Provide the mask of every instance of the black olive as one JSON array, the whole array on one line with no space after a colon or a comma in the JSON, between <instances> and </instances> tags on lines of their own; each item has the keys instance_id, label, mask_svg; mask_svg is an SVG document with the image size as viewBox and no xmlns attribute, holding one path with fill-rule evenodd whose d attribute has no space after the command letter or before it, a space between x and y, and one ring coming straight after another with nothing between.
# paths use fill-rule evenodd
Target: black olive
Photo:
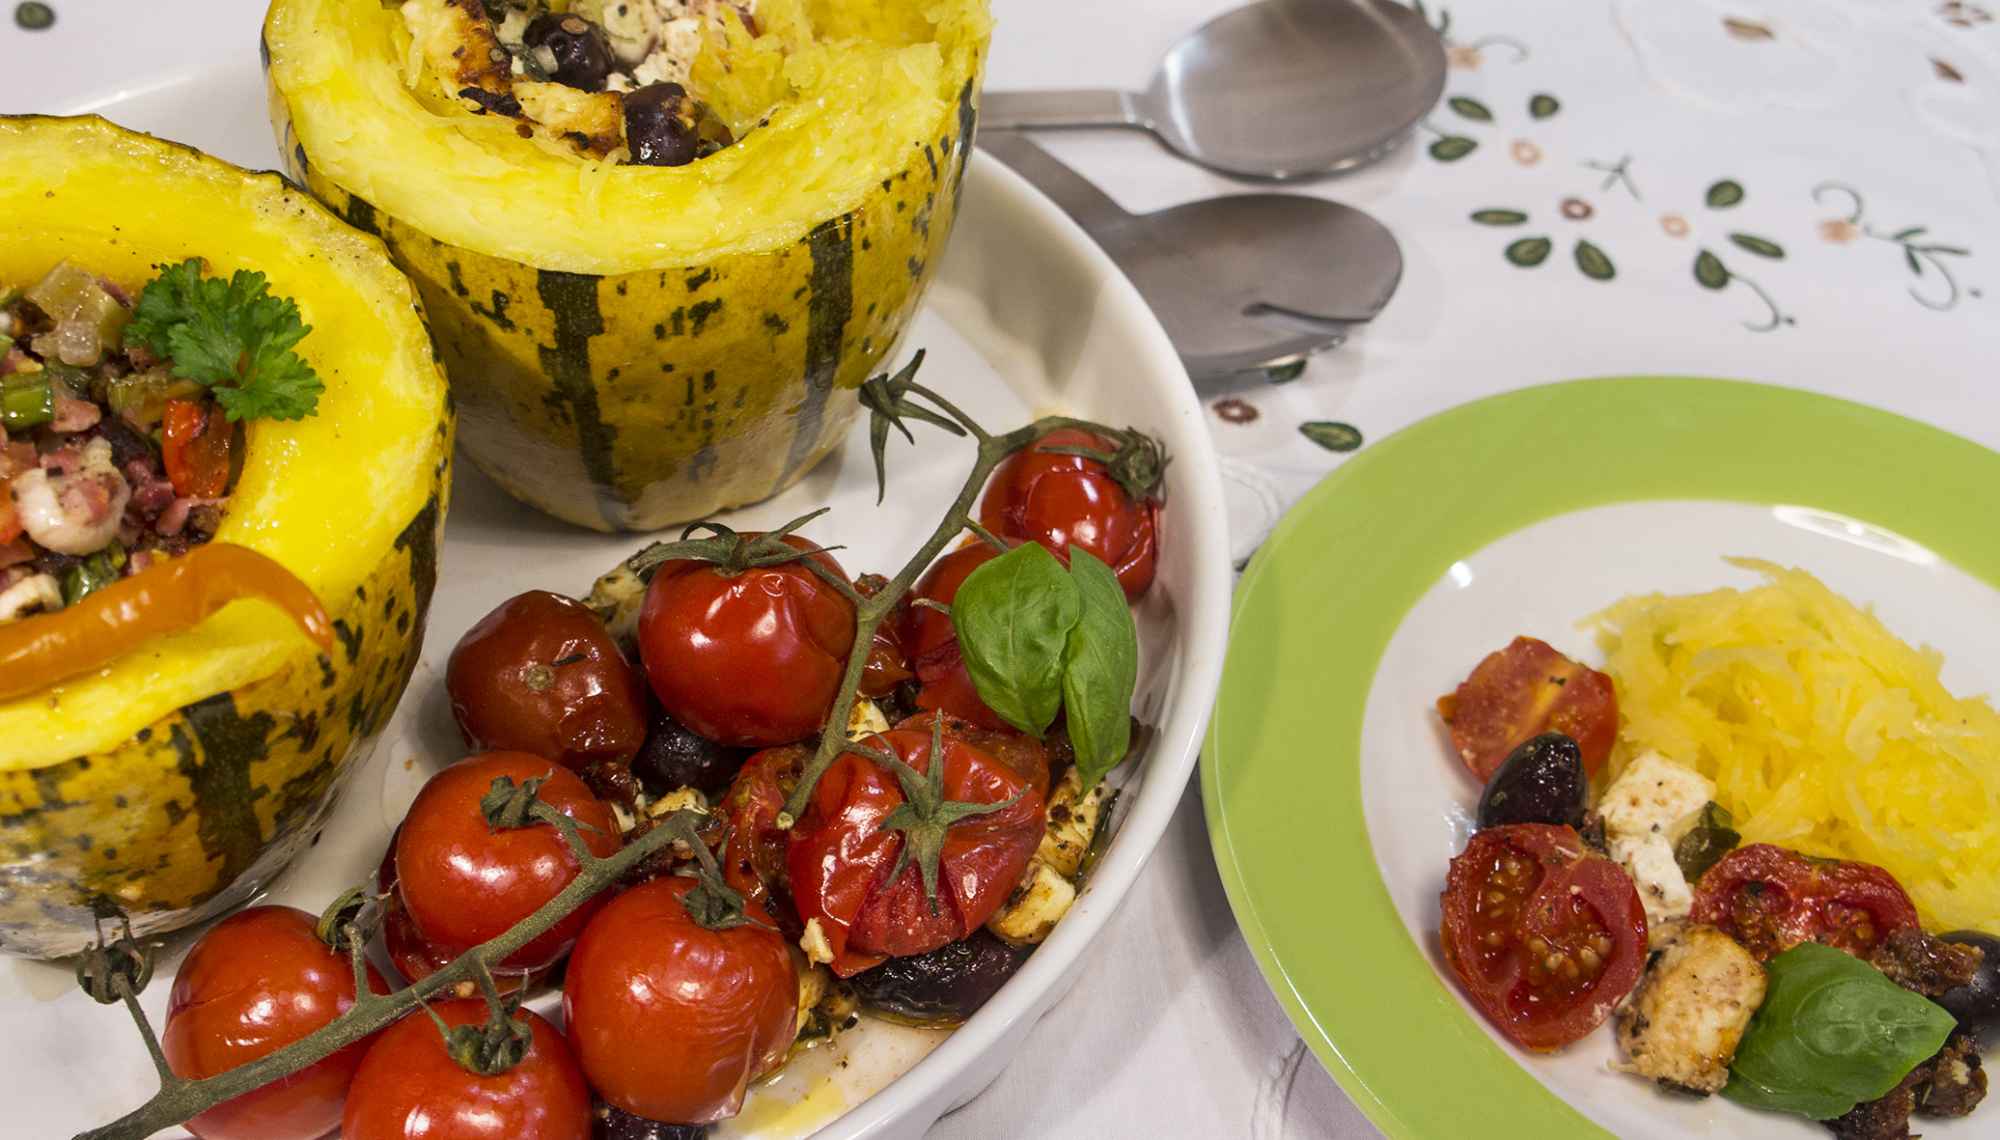
<instances>
[{"instance_id":1,"label":"black olive","mask_svg":"<svg viewBox=\"0 0 2000 1140\"><path fill-rule=\"evenodd\" d=\"M651 708L646 739L630 768L652 795L662 795L682 787L693 787L711 797L724 792L753 750L721 745L695 733L670 717L655 702Z\"/></svg>"},{"instance_id":2,"label":"black olive","mask_svg":"<svg viewBox=\"0 0 2000 1140\"><path fill-rule=\"evenodd\" d=\"M1587 801L1587 781L1579 747L1574 740L1560 733L1543 733L1516 747L1499 766L1483 792L1476 817L1480 828L1519 823L1561 824L1579 828L1583 824Z\"/></svg>"},{"instance_id":3,"label":"black olive","mask_svg":"<svg viewBox=\"0 0 2000 1140\"><path fill-rule=\"evenodd\" d=\"M666 82L648 85L624 96L625 135L632 163L661 166L683 166L699 156L698 113L695 102L680 84Z\"/></svg>"},{"instance_id":4,"label":"black olive","mask_svg":"<svg viewBox=\"0 0 2000 1140\"><path fill-rule=\"evenodd\" d=\"M1981 948L1984 959L1970 984L1949 990L1935 1000L1954 1016L1964 1028L1978 1032L2000 1027L2000 938L1977 931L1962 930L1940 935L1942 941Z\"/></svg>"},{"instance_id":5,"label":"black olive","mask_svg":"<svg viewBox=\"0 0 2000 1140\"><path fill-rule=\"evenodd\" d=\"M608 1104L600 1104L594 1115L593 1140L704 1140L709 1134L709 1126L666 1123L643 1118Z\"/></svg>"},{"instance_id":6,"label":"black olive","mask_svg":"<svg viewBox=\"0 0 2000 1140\"><path fill-rule=\"evenodd\" d=\"M604 31L596 24L579 15L545 12L528 24L523 41L531 48L547 48L554 58L555 66L552 76L557 82L586 91L602 91L615 64Z\"/></svg>"},{"instance_id":7,"label":"black olive","mask_svg":"<svg viewBox=\"0 0 2000 1140\"><path fill-rule=\"evenodd\" d=\"M921 955L897 958L851 977L848 981L865 1007L904 1020L933 1025L949 1025L964 1021L986 1003L1027 959L1033 947L1014 947L981 928L965 939Z\"/></svg>"},{"instance_id":8,"label":"black olive","mask_svg":"<svg viewBox=\"0 0 2000 1140\"><path fill-rule=\"evenodd\" d=\"M1697 884L1706 872L1741 843L1741 834L1733 828L1733 818L1730 812L1712 801L1704 806L1697 822L1674 846L1674 857L1688 884Z\"/></svg>"}]
</instances>

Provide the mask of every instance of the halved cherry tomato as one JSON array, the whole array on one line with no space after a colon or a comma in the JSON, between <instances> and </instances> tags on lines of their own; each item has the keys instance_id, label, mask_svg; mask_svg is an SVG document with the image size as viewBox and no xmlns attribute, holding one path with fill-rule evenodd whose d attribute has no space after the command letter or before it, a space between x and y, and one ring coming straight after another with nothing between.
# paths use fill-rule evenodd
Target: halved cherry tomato
<instances>
[{"instance_id":1,"label":"halved cherry tomato","mask_svg":"<svg viewBox=\"0 0 2000 1140\"><path fill-rule=\"evenodd\" d=\"M1585 849L1575 829L1559 825L1517 824L1482 829L1451 863L1443 896L1441 939L1446 959L1472 1003L1509 1039L1531 1050L1553 1052L1591 1033L1638 981L1647 955L1647 921L1633 881L1619 865Z\"/></svg>"},{"instance_id":2,"label":"halved cherry tomato","mask_svg":"<svg viewBox=\"0 0 2000 1140\"><path fill-rule=\"evenodd\" d=\"M856 630L853 604L799 561L730 573L711 563L672 560L659 566L648 588L639 623L641 657L656 695L670 716L705 737L731 746L762 747L799 741L819 731L834 700ZM815 554L812 559L838 576L845 573L830 555ZM813 543L793 534L785 540L800 550L813 550Z\"/></svg>"},{"instance_id":3,"label":"halved cherry tomato","mask_svg":"<svg viewBox=\"0 0 2000 1140\"><path fill-rule=\"evenodd\" d=\"M523 753L496 752L466 758L434 775L413 801L395 842L397 892L419 937L435 952L451 957L504 933L562 891L580 872L579 864L561 834L546 822L515 828L490 828L480 806L496 778L505 776L517 785L543 778L538 799L582 825L585 845L600 858L614 853L620 844L614 814L572 773L549 760ZM564 953L589 918L589 903L510 956L503 965L518 971L549 966Z\"/></svg>"},{"instance_id":4,"label":"halved cherry tomato","mask_svg":"<svg viewBox=\"0 0 2000 1140\"><path fill-rule=\"evenodd\" d=\"M315 917L290 907L260 906L238 912L206 932L176 972L161 1044L171 1069L181 1077L200 1080L261 1058L312 1033L352 1007L355 995L351 965L317 936ZM339 1124L344 1096L373 1038L348 1047L288 1077L213 1107L185 1125L201 1140L316 1140ZM371 967L368 975L371 990L386 994L390 988Z\"/></svg>"},{"instance_id":5,"label":"halved cherry tomato","mask_svg":"<svg viewBox=\"0 0 2000 1140\"><path fill-rule=\"evenodd\" d=\"M529 1025L533 1036L525 1055L513 1067L489 1077L466 1069L448 1054L441 1033L429 1015L414 1013L382 1032L356 1073L340 1123L342 1140L589 1140L591 1129L590 1094L577 1063L560 1033L545 1019L529 1010L516 1010L513 1018ZM429 1009L449 1027L484 1024L490 1015L484 1000L460 999L432 1004Z\"/></svg>"},{"instance_id":6,"label":"halved cherry tomato","mask_svg":"<svg viewBox=\"0 0 2000 1140\"><path fill-rule=\"evenodd\" d=\"M583 1072L605 1101L640 1117L672 1123L706 1124L738 1113L749 1083L780 1065L796 1035L799 994L796 969L785 941L769 927L769 916L754 902L745 909L756 923L714 931L697 924L682 901L696 881L680 875L653 879L619 894L597 913L579 939L565 973L564 1013Z\"/></svg>"},{"instance_id":7,"label":"halved cherry tomato","mask_svg":"<svg viewBox=\"0 0 2000 1140\"><path fill-rule=\"evenodd\" d=\"M945 831L940 860L935 911L929 904L917 862L912 858L894 879L888 878L906 844L903 833L882 826L907 801L895 773L878 761L850 751L839 756L818 783L806 812L791 831L787 856L790 890L802 922L817 920L834 953L831 969L843 978L892 957L924 953L965 937L985 923L1017 884L1043 834L1043 808L1049 775L1040 745L1018 734L985 732L972 725L947 720L943 737L943 794L946 801L1010 805L994 812L965 818ZM912 717L888 733L869 736L863 744L891 752L920 774L930 771L934 712Z\"/></svg>"},{"instance_id":8,"label":"halved cherry tomato","mask_svg":"<svg viewBox=\"0 0 2000 1140\"><path fill-rule=\"evenodd\" d=\"M538 589L508 599L467 631L447 659L446 685L453 714L470 749L524 751L581 770L601 761L630 761L643 745L647 731L648 699L643 679L629 664L597 614L573 599Z\"/></svg>"},{"instance_id":9,"label":"halved cherry tomato","mask_svg":"<svg viewBox=\"0 0 2000 1140\"><path fill-rule=\"evenodd\" d=\"M1919 925L1917 911L1906 893L1887 870L1867 863L1816 859L1771 844L1754 844L1732 851L1703 875L1696 888L1691 918L1721 928L1762 961L1804 942L1820 942L1865 959L1890 932Z\"/></svg>"},{"instance_id":10,"label":"halved cherry tomato","mask_svg":"<svg viewBox=\"0 0 2000 1140\"><path fill-rule=\"evenodd\" d=\"M1050 448L1071 447L1114 453L1118 445L1101 435L1076 429L1060 429L1008 457L996 471L983 496L980 509L980 525L1001 537L1041 543L1067 565L1071 545L1082 548L1113 569L1128 598L1136 601L1149 587L1155 575L1157 556L1158 502L1153 499L1135 500L1102 462L1084 456L1054 452Z\"/></svg>"},{"instance_id":11,"label":"halved cherry tomato","mask_svg":"<svg viewBox=\"0 0 2000 1140\"><path fill-rule=\"evenodd\" d=\"M914 666L920 688L916 703L920 709L941 711L947 715L992 730L1008 729L1007 723L983 703L962 658L950 616L934 607L912 604L905 609L900 623L899 642ZM941 556L916 583L911 596L949 606L966 578L978 567L998 556L998 551L986 542L974 542Z\"/></svg>"},{"instance_id":12,"label":"halved cherry tomato","mask_svg":"<svg viewBox=\"0 0 2000 1140\"><path fill-rule=\"evenodd\" d=\"M1587 775L1594 776L1602 769L1615 742L1618 722L1616 693L1610 677L1573 661L1542 641L1523 636L1482 660L1455 692L1440 698L1436 705L1466 766L1484 783L1516 747L1543 732L1559 732L1577 741Z\"/></svg>"},{"instance_id":13,"label":"halved cherry tomato","mask_svg":"<svg viewBox=\"0 0 2000 1140\"><path fill-rule=\"evenodd\" d=\"M794 745L764 750L747 760L719 804L727 824L727 845L721 865L727 884L755 903L768 905L774 894L786 893L788 877L786 863L790 834L775 823L811 754L804 747ZM789 908L772 906L782 917Z\"/></svg>"},{"instance_id":14,"label":"halved cherry tomato","mask_svg":"<svg viewBox=\"0 0 2000 1140\"><path fill-rule=\"evenodd\" d=\"M165 405L162 429L162 459L167 476L177 494L187 498L214 499L226 494L231 473L234 430L220 404L210 405L205 412L201 402L169 399Z\"/></svg>"}]
</instances>

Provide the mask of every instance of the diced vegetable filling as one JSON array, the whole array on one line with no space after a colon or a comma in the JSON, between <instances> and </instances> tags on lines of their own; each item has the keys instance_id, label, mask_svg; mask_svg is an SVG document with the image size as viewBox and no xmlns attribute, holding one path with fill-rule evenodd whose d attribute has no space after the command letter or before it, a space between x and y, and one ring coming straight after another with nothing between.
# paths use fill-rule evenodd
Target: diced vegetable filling
<instances>
[{"instance_id":1,"label":"diced vegetable filling","mask_svg":"<svg viewBox=\"0 0 2000 1140\"><path fill-rule=\"evenodd\" d=\"M691 73L706 44L759 35L755 0L582 0L552 5L546 0L484 0L478 4L441 0L404 0L401 13L412 36L412 57L452 95L477 114L497 114L518 120L524 138L542 134L592 157L633 164L681 166L734 144L736 138L720 116L688 92Z\"/></svg>"}]
</instances>

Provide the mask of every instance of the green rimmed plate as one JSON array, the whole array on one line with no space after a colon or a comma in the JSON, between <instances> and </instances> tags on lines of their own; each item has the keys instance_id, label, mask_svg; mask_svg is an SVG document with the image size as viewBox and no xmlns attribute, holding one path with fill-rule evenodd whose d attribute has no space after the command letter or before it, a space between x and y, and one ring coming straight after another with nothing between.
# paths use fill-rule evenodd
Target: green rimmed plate
<instances>
[{"instance_id":1,"label":"green rimmed plate","mask_svg":"<svg viewBox=\"0 0 2000 1140\"><path fill-rule=\"evenodd\" d=\"M1502 1044L1460 998L1436 950L1437 897L1448 861L1463 845L1477 788L1452 756L1430 705L1484 654L1527 632L1589 661L1598 656L1577 621L1626 593L1749 584L1723 557L1743 553L1808 568L1849 597L1872 604L1898 634L1946 652L1945 680L1956 692L2000 691L2000 663L1982 651L2000 641L2000 455L1945 432L1857 404L1764 385L1688 378L1618 378L1548 385L1468 404L1414 425L1358 454L1306 497L1273 532L1238 586L1228 661L1201 768L1211 838L1231 903L1268 981L1306 1042L1365 1112L1391 1137L1711 1136L1825 1136L1818 1125L1665 1094L1604 1070L1614 1051L1604 1032L1555 1057L1534 1057ZM1991 1121L1924 1122L1927 1137L1970 1136Z\"/></svg>"}]
</instances>

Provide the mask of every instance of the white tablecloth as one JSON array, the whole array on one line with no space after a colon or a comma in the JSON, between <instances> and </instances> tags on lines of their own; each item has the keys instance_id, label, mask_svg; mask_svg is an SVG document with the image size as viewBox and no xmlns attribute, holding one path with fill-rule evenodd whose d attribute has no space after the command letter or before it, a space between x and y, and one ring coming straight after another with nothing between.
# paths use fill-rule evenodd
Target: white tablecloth
<instances>
[{"instance_id":1,"label":"white tablecloth","mask_svg":"<svg viewBox=\"0 0 2000 1140\"><path fill-rule=\"evenodd\" d=\"M1204 393L1225 459L1238 559L1252 551L1281 510L1342 460L1300 431L1315 421L1353 425L1367 442L1452 404L1526 384L1603 374L1703 374L1802 386L1879 405L2000 446L2000 317L1993 298L2000 218L2000 5L1913 0L1474 1L1450 4L1448 102L1432 113L1415 145L1356 175L1296 188L1368 210L1396 232L1408 264L1400 293L1372 326L1286 384L1258 382ZM1020 1058L987 1093L937 1126L939 1140L1033 1136L1367 1137L1376 1134L1291 1031L1234 925L1212 864L1197 788L1191 788L1171 831L1091 958L1076 991L1037 1028ZM1005 0L990 67L991 87L1144 86L1156 59L1181 35L1230 5L1216 0ZM1135 212L1247 188L1178 160L1141 135L1043 134L1044 144Z\"/></svg>"}]
</instances>

